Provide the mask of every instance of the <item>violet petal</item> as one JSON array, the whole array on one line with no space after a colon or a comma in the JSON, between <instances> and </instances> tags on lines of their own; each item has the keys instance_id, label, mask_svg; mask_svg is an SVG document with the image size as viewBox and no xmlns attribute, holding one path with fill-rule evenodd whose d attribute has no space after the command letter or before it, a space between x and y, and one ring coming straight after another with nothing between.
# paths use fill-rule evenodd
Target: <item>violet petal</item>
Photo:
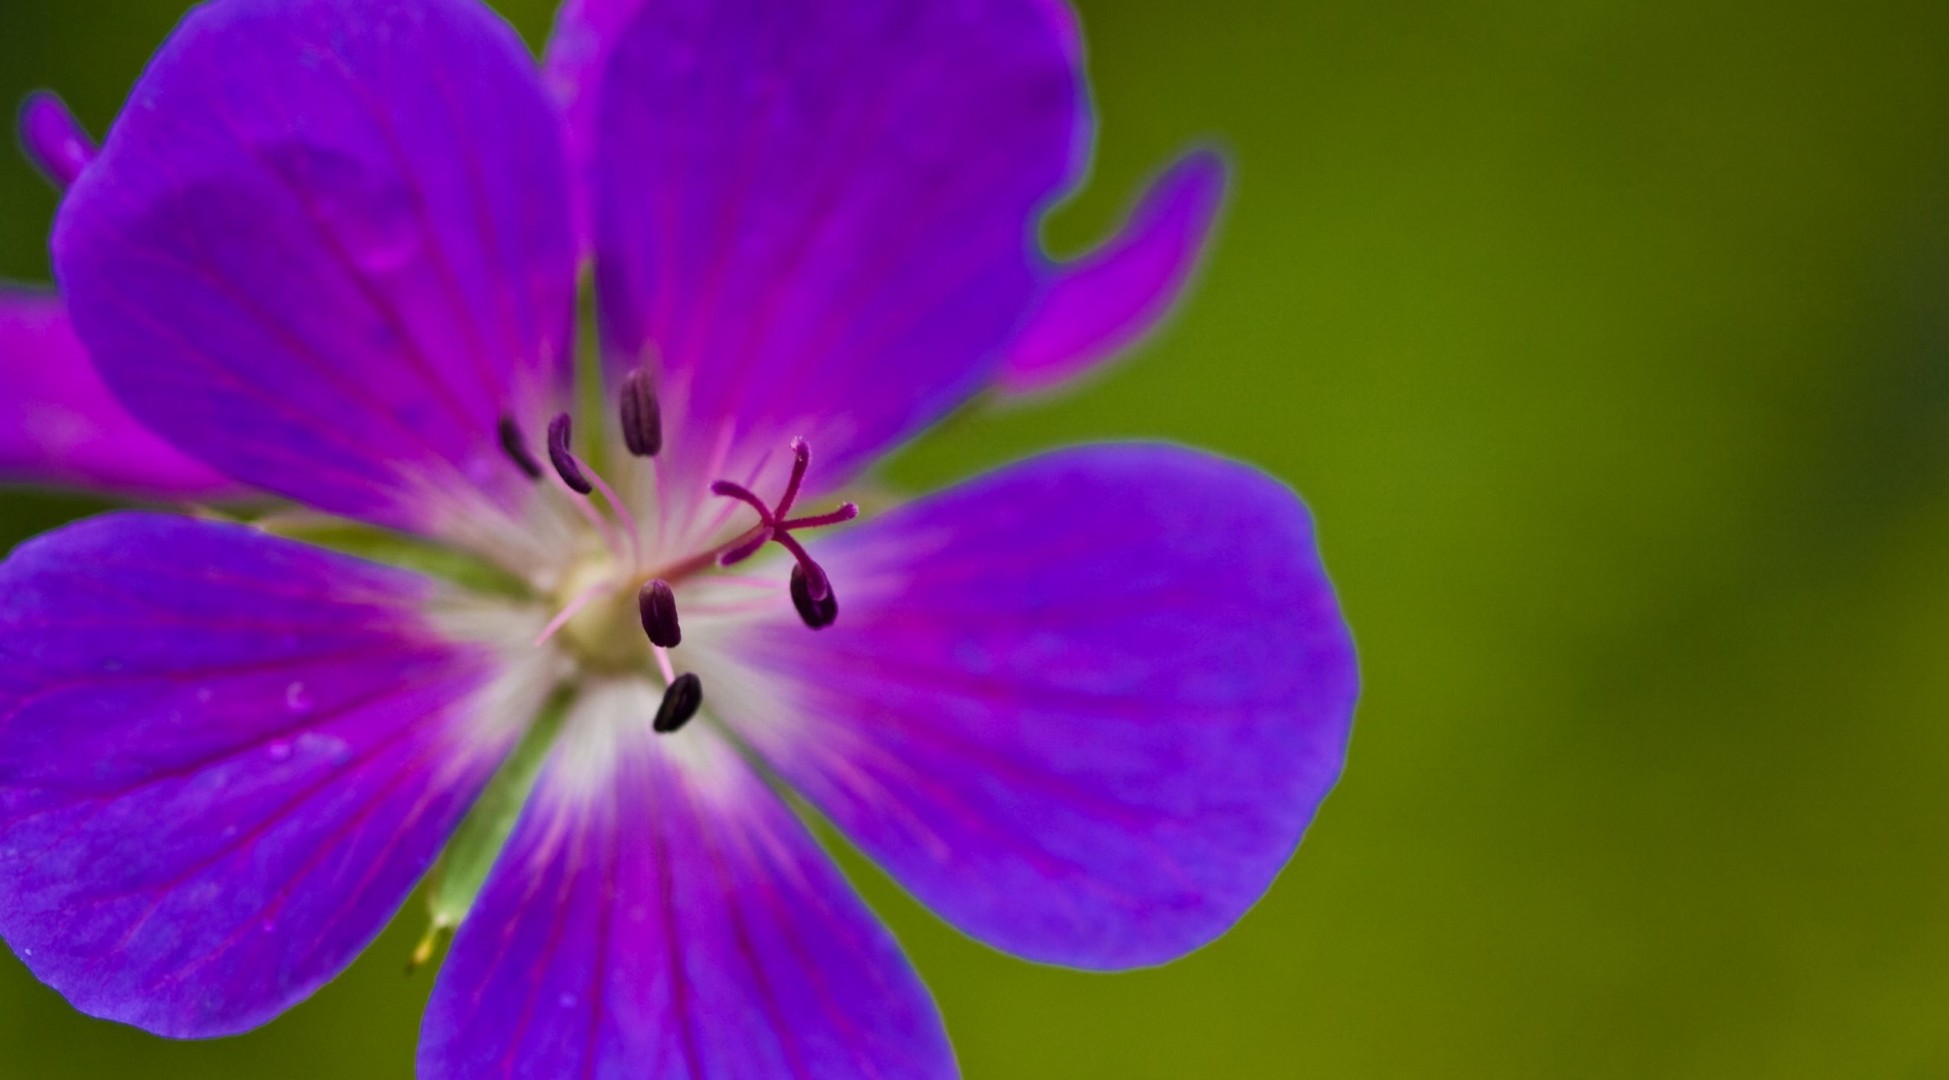
<instances>
[{"instance_id":1,"label":"violet petal","mask_svg":"<svg viewBox=\"0 0 1949 1080\"><path fill-rule=\"evenodd\" d=\"M0 901L0 934L32 972L83 1011L175 1038L235 1034L265 1022L334 977L382 928L429 865L505 751L507 741L472 734L470 700L496 672L482 652L447 641L422 613L435 586L427 579L274 538L247 527L123 512L81 522L24 544L0 568Z\"/></svg>"},{"instance_id":2,"label":"violet petal","mask_svg":"<svg viewBox=\"0 0 1949 1080\"><path fill-rule=\"evenodd\" d=\"M239 494L241 486L192 460L135 421L107 389L73 330L62 302L52 292L0 285L0 479L147 499L209 500Z\"/></svg>"},{"instance_id":3,"label":"violet petal","mask_svg":"<svg viewBox=\"0 0 1949 1080\"><path fill-rule=\"evenodd\" d=\"M1059 265L1049 289L1026 327L1016 337L997 379L997 388L1010 396L1054 391L1113 362L1159 325L1188 286L1213 233L1225 192L1227 167L1222 155L1208 150L1190 153L1156 179L1116 236L1080 259Z\"/></svg>"},{"instance_id":4,"label":"violet petal","mask_svg":"<svg viewBox=\"0 0 1949 1080\"><path fill-rule=\"evenodd\" d=\"M58 95L48 91L35 91L23 103L19 124L19 136L23 150L30 161L57 190L65 191L75 181L98 152L93 140Z\"/></svg>"},{"instance_id":5,"label":"violet petal","mask_svg":"<svg viewBox=\"0 0 1949 1080\"><path fill-rule=\"evenodd\" d=\"M596 2L577 6L622 28L605 40L593 165L598 288L606 352L619 367L649 361L664 395L666 447L658 466L673 492L701 492L711 479L748 477L771 455L757 490L781 490L790 466L777 452L795 435L806 435L821 457L807 494L826 494L886 450L984 387L1039 290L1043 262L1032 239L1041 212L1079 176L1089 135L1076 30L1061 5L1035 0L915 4L909 0L669 0L643 6L631 16Z\"/></svg>"},{"instance_id":6,"label":"violet petal","mask_svg":"<svg viewBox=\"0 0 1949 1080\"><path fill-rule=\"evenodd\" d=\"M497 422L510 414L529 432L566 402L575 277L558 119L520 40L502 20L471 0L232 0L194 9L152 61L97 158L65 198L53 240L55 264L78 331L115 394L153 431L240 480L331 512L468 543L498 521L509 538L537 490L500 449Z\"/></svg>"},{"instance_id":7,"label":"violet petal","mask_svg":"<svg viewBox=\"0 0 1949 1080\"><path fill-rule=\"evenodd\" d=\"M1342 767L1358 684L1354 651L1301 502L1285 485L1243 465L1174 447L1123 444L1053 453L888 512L825 541L820 558L848 595L845 619L814 634L788 609L724 631L696 652L731 651L723 670L698 665L713 690L713 712L793 787L926 905L977 939L1031 959L1100 970L1164 963L1219 936L1261 896L1290 855Z\"/></svg>"},{"instance_id":8,"label":"violet petal","mask_svg":"<svg viewBox=\"0 0 1949 1080\"><path fill-rule=\"evenodd\" d=\"M418 1075L426 1080L487 1076L822 1077L886 1076L925 1080L955 1076L953 1057L932 1002L890 936L871 917L795 816L712 726L695 723L676 736L656 737L645 720L658 703L654 686L633 683L596 690L580 702L503 854L458 934L437 981L422 1031Z\"/></svg>"}]
</instances>

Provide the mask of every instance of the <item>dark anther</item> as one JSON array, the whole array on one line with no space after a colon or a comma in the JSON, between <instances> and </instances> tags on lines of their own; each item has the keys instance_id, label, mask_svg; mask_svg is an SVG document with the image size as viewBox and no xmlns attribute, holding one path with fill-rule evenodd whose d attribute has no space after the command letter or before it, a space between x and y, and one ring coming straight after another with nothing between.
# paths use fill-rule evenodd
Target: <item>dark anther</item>
<instances>
[{"instance_id":1,"label":"dark anther","mask_svg":"<svg viewBox=\"0 0 1949 1080\"><path fill-rule=\"evenodd\" d=\"M639 592L639 609L643 628L652 644L665 649L677 647L681 640L681 633L673 590L666 581L659 579L644 584Z\"/></svg>"},{"instance_id":2,"label":"dark anther","mask_svg":"<svg viewBox=\"0 0 1949 1080\"><path fill-rule=\"evenodd\" d=\"M542 467L526 446L522 433L513 418L505 416L499 420L498 433L502 447L511 460L532 480L540 480L543 475Z\"/></svg>"},{"instance_id":3,"label":"dark anther","mask_svg":"<svg viewBox=\"0 0 1949 1080\"><path fill-rule=\"evenodd\" d=\"M581 465L569 448L572 430L570 416L563 412L550 422L548 430L548 450L550 459L557 473L568 486L579 494L588 495L593 491L593 486L582 471Z\"/></svg>"},{"instance_id":4,"label":"dark anther","mask_svg":"<svg viewBox=\"0 0 1949 1080\"><path fill-rule=\"evenodd\" d=\"M662 734L673 733L681 728L697 714L702 702L701 680L695 673L686 673L678 676L665 692L653 724L653 731Z\"/></svg>"},{"instance_id":5,"label":"dark anther","mask_svg":"<svg viewBox=\"0 0 1949 1080\"><path fill-rule=\"evenodd\" d=\"M791 571L789 591L795 607L807 626L816 630L832 625L836 620L838 609L836 597L828 585L824 598L816 601L812 598L810 584L803 565L795 565Z\"/></svg>"},{"instance_id":6,"label":"dark anther","mask_svg":"<svg viewBox=\"0 0 1949 1080\"><path fill-rule=\"evenodd\" d=\"M659 402L649 375L641 367L631 371L622 381L620 393L620 412L621 428L626 446L633 455L640 457L653 457L662 449L663 437Z\"/></svg>"}]
</instances>

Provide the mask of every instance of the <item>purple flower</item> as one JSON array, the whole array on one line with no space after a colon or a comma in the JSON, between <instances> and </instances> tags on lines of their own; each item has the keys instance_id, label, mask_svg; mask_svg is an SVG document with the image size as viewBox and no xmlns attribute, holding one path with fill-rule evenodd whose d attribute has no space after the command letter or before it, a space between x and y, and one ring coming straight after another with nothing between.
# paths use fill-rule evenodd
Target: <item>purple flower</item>
<instances>
[{"instance_id":1,"label":"purple flower","mask_svg":"<svg viewBox=\"0 0 1949 1080\"><path fill-rule=\"evenodd\" d=\"M860 479L877 457L978 394L1049 389L1092 367L1155 323L1194 265L1223 185L1219 159L1196 153L1162 178L1121 237L1074 265L1049 265L1035 251L1039 215L1081 177L1090 133L1073 17L1054 0L569 0L543 78L508 27L470 0L218 0L192 14L154 59L98 154L51 98L29 104L23 141L66 193L52 245L63 299L26 296L0 310L0 378L21 387L0 427L1 466L17 477L197 500L251 489L300 506L244 522L123 511L23 544L0 569L0 932L35 974L87 1012L179 1038L237 1033L290 1008L351 962L432 867L435 930L454 932L422 1031L421 1076L936 1076L955 1068L929 995L778 792L789 788L940 915L983 942L1037 961L1105 970L1165 962L1219 936L1265 891L1339 772L1357 689L1352 649L1301 504L1283 485L1239 464L1175 447L1133 443L1056 452L899 506ZM577 392L574 336L579 268L593 263L603 359ZM74 410L90 432L66 443L15 438L38 414Z\"/></svg>"}]
</instances>

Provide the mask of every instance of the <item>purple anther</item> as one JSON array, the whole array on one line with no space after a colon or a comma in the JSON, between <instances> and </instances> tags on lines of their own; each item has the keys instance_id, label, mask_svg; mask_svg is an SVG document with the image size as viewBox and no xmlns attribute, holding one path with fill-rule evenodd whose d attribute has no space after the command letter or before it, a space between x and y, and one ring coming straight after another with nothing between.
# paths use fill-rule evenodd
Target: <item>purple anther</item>
<instances>
[{"instance_id":1,"label":"purple anther","mask_svg":"<svg viewBox=\"0 0 1949 1080\"><path fill-rule=\"evenodd\" d=\"M551 462L564 483L579 494L588 495L594 491L593 485L584 473L580 463L569 448L572 426L569 414L563 412L550 421L548 432L548 451Z\"/></svg>"},{"instance_id":2,"label":"purple anther","mask_svg":"<svg viewBox=\"0 0 1949 1080\"><path fill-rule=\"evenodd\" d=\"M666 689L653 723L653 731L662 734L674 733L691 720L701 707L702 698L701 679L695 673L684 673L676 678Z\"/></svg>"},{"instance_id":3,"label":"purple anther","mask_svg":"<svg viewBox=\"0 0 1949 1080\"><path fill-rule=\"evenodd\" d=\"M836 620L838 609L836 596L828 587L824 599L815 601L811 596L808 578L803 565L793 567L791 574L789 591L794 605L807 627L817 630L832 625Z\"/></svg>"},{"instance_id":4,"label":"purple anther","mask_svg":"<svg viewBox=\"0 0 1949 1080\"><path fill-rule=\"evenodd\" d=\"M659 579L645 584L639 592L639 609L643 628L651 643L660 648L674 648L681 643L681 632L675 598L671 587L666 581Z\"/></svg>"},{"instance_id":5,"label":"purple anther","mask_svg":"<svg viewBox=\"0 0 1949 1080\"><path fill-rule=\"evenodd\" d=\"M528 448L520 428L512 417L503 416L498 423L499 440L504 452L531 480L539 481L544 476L542 467Z\"/></svg>"},{"instance_id":6,"label":"purple anther","mask_svg":"<svg viewBox=\"0 0 1949 1080\"><path fill-rule=\"evenodd\" d=\"M96 145L58 96L49 91L36 91L29 96L23 105L19 120L19 139L25 154L32 164L58 189L66 191L98 153Z\"/></svg>"},{"instance_id":7,"label":"purple anther","mask_svg":"<svg viewBox=\"0 0 1949 1080\"><path fill-rule=\"evenodd\" d=\"M640 457L653 457L661 450L663 439L659 401L649 374L640 367L629 372L622 381L620 389L620 421L624 441L631 454Z\"/></svg>"}]
</instances>

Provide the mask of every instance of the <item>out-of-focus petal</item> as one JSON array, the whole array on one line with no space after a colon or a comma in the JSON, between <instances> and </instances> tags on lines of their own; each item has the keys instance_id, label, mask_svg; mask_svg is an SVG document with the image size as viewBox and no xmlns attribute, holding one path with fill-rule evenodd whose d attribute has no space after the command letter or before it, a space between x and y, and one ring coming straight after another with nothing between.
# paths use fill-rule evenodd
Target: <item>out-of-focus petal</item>
<instances>
[{"instance_id":1,"label":"out-of-focus petal","mask_svg":"<svg viewBox=\"0 0 1949 1080\"><path fill-rule=\"evenodd\" d=\"M87 520L21 546L0 568L0 934L32 972L85 1012L177 1038L235 1033L266 1021L334 976L375 936L421 876L502 755L539 690L520 690L488 646L456 643L426 614L436 588L429 580L283 541L244 527L130 512Z\"/></svg>"},{"instance_id":2,"label":"out-of-focus petal","mask_svg":"<svg viewBox=\"0 0 1949 1080\"><path fill-rule=\"evenodd\" d=\"M1302 504L1289 489L1257 470L1174 447L1126 445L1053 453L896 510L814 546L840 601L836 625L809 631L789 609L761 624L688 620L684 652L734 657L722 666L697 666L719 715L791 784L921 900L976 938L1027 958L1100 970L1165 962L1222 934L1264 891L1288 858L1342 766L1358 686L1354 653Z\"/></svg>"},{"instance_id":3,"label":"out-of-focus petal","mask_svg":"<svg viewBox=\"0 0 1949 1080\"><path fill-rule=\"evenodd\" d=\"M1088 138L1078 39L1066 10L1050 0L970 0L922 4L901 0L671 0L643 6L617 40L603 76L594 179L598 281L607 353L613 366L653 365L667 406L663 476L697 498L714 477L745 479L767 453L782 476L790 437L805 435L821 454L811 484L825 489L984 386L1037 293L1041 268L1033 231L1041 212L1079 174Z\"/></svg>"},{"instance_id":4,"label":"out-of-focus petal","mask_svg":"<svg viewBox=\"0 0 1949 1080\"><path fill-rule=\"evenodd\" d=\"M53 293L0 285L0 478L16 482L74 488L130 497L203 500L237 493L239 485L192 460L137 423L107 390L73 331L62 303Z\"/></svg>"},{"instance_id":5,"label":"out-of-focus petal","mask_svg":"<svg viewBox=\"0 0 1949 1080\"><path fill-rule=\"evenodd\" d=\"M1211 236L1227 184L1225 158L1206 149L1187 155L1154 181L1117 235L1090 254L1061 266L1031 320L1014 341L995 384L1002 393L1014 395L1048 392L1097 370L1135 344L1163 320L1188 285Z\"/></svg>"},{"instance_id":6,"label":"out-of-focus petal","mask_svg":"<svg viewBox=\"0 0 1949 1080\"><path fill-rule=\"evenodd\" d=\"M953 1056L931 1001L892 940L860 903L803 827L705 718L668 737L650 734L658 697L646 683L614 683L594 689L578 704L515 832L460 931L435 987L422 1035L418 1074L424 1078L539 1077L897 1077L922 1079L954 1075Z\"/></svg>"},{"instance_id":7,"label":"out-of-focus petal","mask_svg":"<svg viewBox=\"0 0 1949 1080\"><path fill-rule=\"evenodd\" d=\"M192 455L244 482L341 514L485 547L522 544L523 531L510 527L536 489L499 447L497 422L511 414L534 441L567 388L575 280L558 117L522 44L508 26L473 0L229 0L193 10L152 62L98 156L65 199L53 239L56 268L75 323L106 381L140 421Z\"/></svg>"},{"instance_id":8,"label":"out-of-focus petal","mask_svg":"<svg viewBox=\"0 0 1949 1080\"><path fill-rule=\"evenodd\" d=\"M555 95L563 112L565 144L572 177L583 178L593 175L601 82L617 38L645 0L563 0L557 10L555 23L545 51L543 70L550 89ZM592 240L588 183L572 183L576 227L580 240L586 245Z\"/></svg>"},{"instance_id":9,"label":"out-of-focus petal","mask_svg":"<svg viewBox=\"0 0 1949 1080\"><path fill-rule=\"evenodd\" d=\"M58 95L48 91L31 93L22 105L18 131L22 149L29 160L55 188L65 191L97 154L97 147Z\"/></svg>"}]
</instances>

